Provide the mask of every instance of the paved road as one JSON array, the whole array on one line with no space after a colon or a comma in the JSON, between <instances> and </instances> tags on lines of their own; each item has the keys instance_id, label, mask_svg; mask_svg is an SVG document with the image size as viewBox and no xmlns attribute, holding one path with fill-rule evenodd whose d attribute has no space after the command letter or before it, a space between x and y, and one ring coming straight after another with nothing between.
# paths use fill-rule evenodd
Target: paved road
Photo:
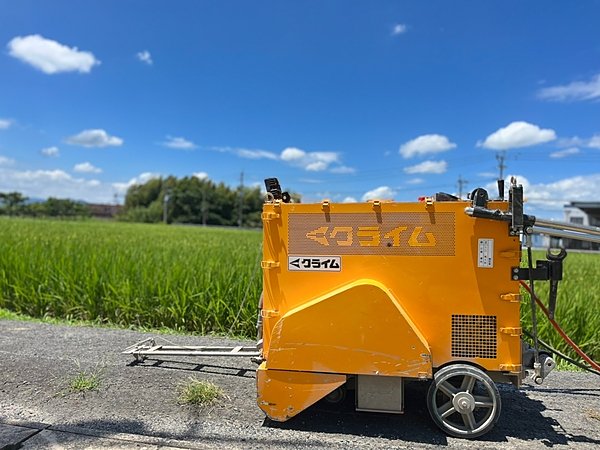
<instances>
[{"instance_id":1,"label":"paved road","mask_svg":"<svg viewBox=\"0 0 600 450\"><path fill-rule=\"evenodd\" d=\"M504 411L495 429L478 441L466 441L448 437L438 430L429 418L425 404L426 383L413 383L406 388L405 415L386 415L354 412L350 395L342 405L318 404L288 422L280 424L267 420L255 404L255 366L246 359L221 358L183 359L164 361L149 360L135 365L131 358L118 352L126 347L151 335L125 330L62 326L25 322L0 320L0 449L74 448L200 448L366 448L371 449L448 447L464 449L567 448L600 448L600 378L590 374L566 372L555 372L542 387L526 386L520 391L508 386L500 386ZM210 380L224 388L229 398L215 407L203 409L177 405L177 386L190 376ZM67 384L79 369L100 369L102 382L99 390L83 395L68 392ZM178 345L244 345L249 343L212 337L164 336Z\"/></svg>"}]
</instances>

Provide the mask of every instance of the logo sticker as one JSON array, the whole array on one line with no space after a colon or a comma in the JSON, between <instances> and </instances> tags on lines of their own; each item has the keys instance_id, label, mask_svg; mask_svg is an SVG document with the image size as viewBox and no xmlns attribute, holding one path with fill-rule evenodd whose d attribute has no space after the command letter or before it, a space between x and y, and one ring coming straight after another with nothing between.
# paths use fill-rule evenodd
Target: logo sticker
<instances>
[{"instance_id":1,"label":"logo sticker","mask_svg":"<svg viewBox=\"0 0 600 450\"><path fill-rule=\"evenodd\" d=\"M336 272L341 272L341 256L288 256L288 271L313 271Z\"/></svg>"},{"instance_id":2,"label":"logo sticker","mask_svg":"<svg viewBox=\"0 0 600 450\"><path fill-rule=\"evenodd\" d=\"M326 215L307 213L293 213L288 215L288 248L290 254L303 254L324 256L332 254L345 255L417 256L455 256L455 214L448 212L429 213L415 212L384 212L379 214L363 213L333 213Z\"/></svg>"}]
</instances>

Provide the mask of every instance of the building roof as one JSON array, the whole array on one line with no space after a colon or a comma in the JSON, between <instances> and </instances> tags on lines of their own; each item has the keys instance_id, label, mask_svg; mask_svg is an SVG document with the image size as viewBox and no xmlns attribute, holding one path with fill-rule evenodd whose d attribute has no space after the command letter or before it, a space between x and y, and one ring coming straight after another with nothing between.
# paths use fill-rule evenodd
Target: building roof
<instances>
[{"instance_id":1,"label":"building roof","mask_svg":"<svg viewBox=\"0 0 600 450\"><path fill-rule=\"evenodd\" d=\"M572 202L567 206L575 207L583 211L587 214L591 216L600 216L600 202Z\"/></svg>"}]
</instances>

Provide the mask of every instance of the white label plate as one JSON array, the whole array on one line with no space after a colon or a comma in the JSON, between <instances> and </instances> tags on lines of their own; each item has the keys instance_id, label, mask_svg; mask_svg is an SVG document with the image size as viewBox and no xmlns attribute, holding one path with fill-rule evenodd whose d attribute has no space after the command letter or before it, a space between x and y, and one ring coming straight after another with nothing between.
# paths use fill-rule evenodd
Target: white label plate
<instances>
[{"instance_id":1,"label":"white label plate","mask_svg":"<svg viewBox=\"0 0 600 450\"><path fill-rule=\"evenodd\" d=\"M493 254L494 250L494 239L478 239L478 267L483 268L493 268L494 262Z\"/></svg>"},{"instance_id":2,"label":"white label plate","mask_svg":"<svg viewBox=\"0 0 600 450\"><path fill-rule=\"evenodd\" d=\"M288 271L310 271L333 272L341 272L341 256L288 256Z\"/></svg>"}]
</instances>

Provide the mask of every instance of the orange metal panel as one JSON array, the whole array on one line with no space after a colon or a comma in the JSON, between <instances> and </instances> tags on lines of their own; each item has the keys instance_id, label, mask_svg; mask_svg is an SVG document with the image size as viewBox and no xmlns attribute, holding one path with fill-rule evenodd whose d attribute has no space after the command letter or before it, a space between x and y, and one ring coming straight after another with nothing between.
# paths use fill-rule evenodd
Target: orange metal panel
<instances>
[{"instance_id":1,"label":"orange metal panel","mask_svg":"<svg viewBox=\"0 0 600 450\"><path fill-rule=\"evenodd\" d=\"M398 302L384 286L374 280L358 280L327 294L309 301L289 311L278 320L272 331L267 368L319 372L430 378L432 374L430 353L427 343Z\"/></svg>"},{"instance_id":2,"label":"orange metal panel","mask_svg":"<svg viewBox=\"0 0 600 450\"><path fill-rule=\"evenodd\" d=\"M264 363L257 369L257 403L269 418L276 421L285 421L307 408L346 382L346 376L337 374L328 374L305 372L284 371L267 369Z\"/></svg>"},{"instance_id":3,"label":"orange metal panel","mask_svg":"<svg viewBox=\"0 0 600 450\"><path fill-rule=\"evenodd\" d=\"M263 324L264 354L268 365L289 369L300 367L304 370L322 370L332 361L315 363L327 340L333 337L321 329L334 320L334 328L343 343L356 346L354 353L372 354L371 349L378 346L387 349L399 339L390 318L393 306L429 347L434 368L455 361L472 362L491 372L522 364L519 335L500 332L500 328L516 328L520 326L519 303L509 300L518 298L519 286L511 277L510 269L520 263L520 244L517 236L509 236L507 223L466 216L464 209L469 202L414 203L300 204L267 203L264 207L263 283L264 287ZM383 289L373 289L374 297L333 294L362 279L372 280L372 285L384 286L389 299L386 304L378 295ZM335 360L335 372L351 374L363 369L372 371L378 357L369 362L368 357L358 363L352 358ZM371 340L369 350L363 351L359 319L369 304L371 308L364 317L363 327L377 324L377 345ZM301 350L302 358L282 357L303 338L317 344L312 353L306 345ZM507 202L491 202L489 208L507 209ZM296 264L303 267L291 267L290 257L295 257ZM480 351L493 345L497 352ZM490 259L482 264L480 252ZM482 347L476 343L481 339L488 339ZM354 326L344 330L343 323ZM398 357L404 357L399 346Z\"/></svg>"}]
</instances>

